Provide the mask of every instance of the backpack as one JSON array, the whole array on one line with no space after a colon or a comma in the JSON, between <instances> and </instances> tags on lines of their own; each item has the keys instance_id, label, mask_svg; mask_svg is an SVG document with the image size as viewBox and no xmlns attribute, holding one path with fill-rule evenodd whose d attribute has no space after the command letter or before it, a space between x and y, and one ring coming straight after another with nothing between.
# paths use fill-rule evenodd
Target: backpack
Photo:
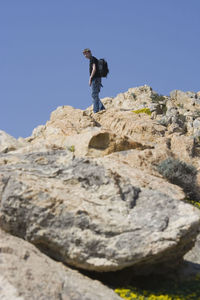
<instances>
[{"instance_id":1,"label":"backpack","mask_svg":"<svg viewBox=\"0 0 200 300\"><path fill-rule=\"evenodd\" d=\"M108 65L105 59L99 59L98 62L98 70L101 78L102 77L107 77L107 76L109 72Z\"/></svg>"}]
</instances>

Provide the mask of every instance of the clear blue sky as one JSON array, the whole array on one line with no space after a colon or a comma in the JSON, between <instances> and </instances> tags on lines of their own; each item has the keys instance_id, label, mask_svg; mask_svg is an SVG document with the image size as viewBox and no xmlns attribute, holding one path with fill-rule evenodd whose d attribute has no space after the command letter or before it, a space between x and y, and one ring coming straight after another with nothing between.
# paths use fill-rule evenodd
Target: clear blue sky
<instances>
[{"instance_id":1,"label":"clear blue sky","mask_svg":"<svg viewBox=\"0 0 200 300\"><path fill-rule=\"evenodd\" d=\"M69 105L83 109L91 105L90 89L88 85L88 61L82 56L82 49L89 47L97 58L105 57L109 64L110 76L102 81L104 86L101 92L100 97L115 96L121 92L125 92L128 88L147 84L160 94L168 95L172 90L177 89L196 92L200 90L200 0L66 0L0 0L0 129L16 137L26 137L31 135L33 129L40 124L45 124L53 110L62 105Z\"/></svg>"}]
</instances>

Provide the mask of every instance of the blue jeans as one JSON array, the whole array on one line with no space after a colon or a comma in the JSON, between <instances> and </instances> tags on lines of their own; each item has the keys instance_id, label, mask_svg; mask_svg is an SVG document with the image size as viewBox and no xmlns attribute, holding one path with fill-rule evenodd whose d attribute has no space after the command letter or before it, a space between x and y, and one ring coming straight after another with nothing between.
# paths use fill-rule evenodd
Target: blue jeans
<instances>
[{"instance_id":1,"label":"blue jeans","mask_svg":"<svg viewBox=\"0 0 200 300\"><path fill-rule=\"evenodd\" d=\"M101 78L94 78L92 81L91 87L92 89L93 106L93 112L96 113L99 111L104 110L105 108L103 104L100 100L99 95L100 90L102 85L101 84Z\"/></svg>"}]
</instances>

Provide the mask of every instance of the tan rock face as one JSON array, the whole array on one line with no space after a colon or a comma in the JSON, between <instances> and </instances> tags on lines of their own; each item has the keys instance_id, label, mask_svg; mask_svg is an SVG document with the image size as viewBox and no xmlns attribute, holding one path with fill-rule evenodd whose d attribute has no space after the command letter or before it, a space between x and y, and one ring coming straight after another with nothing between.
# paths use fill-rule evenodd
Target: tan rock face
<instances>
[{"instance_id":1,"label":"tan rock face","mask_svg":"<svg viewBox=\"0 0 200 300\"><path fill-rule=\"evenodd\" d=\"M137 142L143 143L145 147L154 145L156 143L156 139L161 137L165 135L166 128L154 121L149 116L145 114L141 114L137 115L132 112L113 110L109 110L102 114L98 114L95 118L97 122L101 124L104 129L108 129L117 134L122 135L126 135L128 136Z\"/></svg>"},{"instance_id":2,"label":"tan rock face","mask_svg":"<svg viewBox=\"0 0 200 300\"><path fill-rule=\"evenodd\" d=\"M67 106L62 106L64 107L59 107L53 112L52 112L49 123L48 122L47 127L51 127L60 128L65 135L71 135L75 133L79 133L82 130L88 127L92 127L96 126L96 123L94 119L89 116L85 115L84 115L83 111L78 109L74 109L73 107Z\"/></svg>"},{"instance_id":3,"label":"tan rock face","mask_svg":"<svg viewBox=\"0 0 200 300\"><path fill-rule=\"evenodd\" d=\"M103 300L107 299L116 300L122 299L111 290L97 281L92 280L66 267L60 263L54 261L43 254L35 247L26 241L10 235L0 230L0 298L7 300L57 299L74 300L78 299L89 300Z\"/></svg>"},{"instance_id":4,"label":"tan rock face","mask_svg":"<svg viewBox=\"0 0 200 300\"><path fill-rule=\"evenodd\" d=\"M27 145L22 147L17 147L19 153L27 153L35 151L47 151L53 149L73 149L74 156L89 156L96 157L130 149L135 150L136 166L144 169L147 165L154 175L154 166L163 158L169 156L173 156L191 163L200 152L197 148L197 144L193 141L193 135L198 136L200 131L198 128L198 112L197 108L199 99L197 94L193 93L177 91L171 93L171 98L165 96L161 101L159 97L149 86L143 86L130 89L126 92L118 95L114 98L105 98L104 103L107 109L106 111L95 114L91 113L91 108L85 111L73 108L69 106L58 107L51 115L50 121L47 122L46 125L37 127L30 138L25 139ZM154 113L150 116L145 114L136 114L131 111L145 107L149 109ZM182 107L182 103L187 98L188 105L190 104L189 110ZM166 147L166 140L168 144L164 151L163 143ZM196 111L192 110L194 102ZM162 108L160 113L158 108Z\"/></svg>"},{"instance_id":5,"label":"tan rock face","mask_svg":"<svg viewBox=\"0 0 200 300\"><path fill-rule=\"evenodd\" d=\"M96 128L90 128L86 130L79 134L70 136L66 138L64 146L69 149L73 149L75 156L80 157L86 156L95 157L99 157L107 155L111 153L132 149L142 149L145 147L140 143L135 141L125 135L120 136L116 134L109 130L104 130L100 128L94 127Z\"/></svg>"},{"instance_id":6,"label":"tan rock face","mask_svg":"<svg viewBox=\"0 0 200 300\"><path fill-rule=\"evenodd\" d=\"M84 129L89 127L93 127L97 125L95 121L92 117L84 115L83 111L74 108L69 106L65 106L61 107L58 107L51 115L50 121L47 122L45 126L40 126L33 131L32 137L26 139L32 143L32 144L46 140L46 143L57 145L61 146L64 142L66 137L72 135L80 133Z\"/></svg>"}]
</instances>

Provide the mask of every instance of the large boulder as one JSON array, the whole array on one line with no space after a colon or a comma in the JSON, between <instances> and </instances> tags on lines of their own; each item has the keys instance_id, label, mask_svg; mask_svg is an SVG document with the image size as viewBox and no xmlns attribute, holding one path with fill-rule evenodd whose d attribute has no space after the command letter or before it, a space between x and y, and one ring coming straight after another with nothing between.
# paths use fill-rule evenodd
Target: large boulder
<instances>
[{"instance_id":1,"label":"large boulder","mask_svg":"<svg viewBox=\"0 0 200 300\"><path fill-rule=\"evenodd\" d=\"M3 229L32 243L50 256L67 264L83 269L97 271L114 271L129 267L136 267L138 272L147 266L153 268L154 264L173 262L174 267L181 259L184 254L193 246L199 226L199 217L195 208L179 200L174 199L172 195L164 193L155 183L148 187L138 184L143 181L131 174L131 166L127 171L125 166L120 166L113 168L111 163L98 159L75 159L66 151L56 151L32 153L26 155L14 154L17 158L8 160L12 155L1 155L2 163L0 167L0 224ZM143 173L143 178L149 176ZM173 191L173 184L170 189Z\"/></svg>"},{"instance_id":2,"label":"large boulder","mask_svg":"<svg viewBox=\"0 0 200 300\"><path fill-rule=\"evenodd\" d=\"M112 300L120 300L121 298L111 290L99 282L88 278L73 270L53 260L40 252L36 247L21 239L10 235L0 230L0 299L5 300L32 300L39 299L44 300L48 299L79 300L103 300L107 299Z\"/></svg>"}]
</instances>

